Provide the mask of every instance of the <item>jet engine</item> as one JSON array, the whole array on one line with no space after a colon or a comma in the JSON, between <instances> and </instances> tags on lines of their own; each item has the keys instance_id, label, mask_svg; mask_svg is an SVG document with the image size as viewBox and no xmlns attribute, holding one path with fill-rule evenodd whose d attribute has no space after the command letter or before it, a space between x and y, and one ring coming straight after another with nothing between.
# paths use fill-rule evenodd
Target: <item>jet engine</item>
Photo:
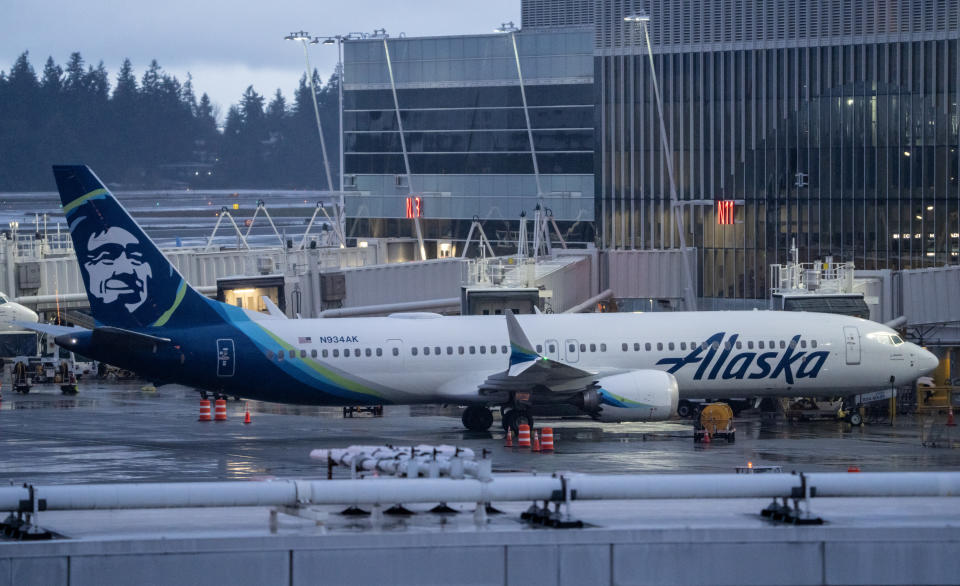
<instances>
[{"instance_id":1,"label":"jet engine","mask_svg":"<svg viewBox=\"0 0 960 586\"><path fill-rule=\"evenodd\" d=\"M612 422L631 421L667 420L676 412L678 401L678 382L672 374L662 371L650 369L643 369L605 377L598 380L596 390L599 400L599 420Z\"/></svg>"}]
</instances>

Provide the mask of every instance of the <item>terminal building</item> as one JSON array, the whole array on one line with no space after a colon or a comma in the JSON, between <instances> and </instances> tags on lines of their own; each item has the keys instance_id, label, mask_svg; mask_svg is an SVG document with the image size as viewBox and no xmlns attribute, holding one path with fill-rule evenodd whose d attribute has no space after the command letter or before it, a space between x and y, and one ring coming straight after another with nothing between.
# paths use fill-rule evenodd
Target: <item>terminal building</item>
<instances>
[{"instance_id":1,"label":"terminal building","mask_svg":"<svg viewBox=\"0 0 960 586\"><path fill-rule=\"evenodd\" d=\"M474 217L500 234L516 234L520 212L530 215L537 202L550 210L571 241L591 242L603 252L676 250L682 228L687 246L696 248L695 287L702 306L739 307L768 296L769 265L787 262L794 242L803 263L830 257L866 270L900 270L936 267L960 263L960 87L960 4L933 0L521 0L521 30L484 35L425 38L375 38L345 43L345 185L352 191L347 208L358 232L374 235L410 231L409 215L420 215L426 239L463 239ZM653 62L662 97L669 151L664 150L642 23L624 18L648 14ZM672 200L665 151L676 170L676 201ZM670 219L677 208L682 224Z\"/></svg>"}]
</instances>

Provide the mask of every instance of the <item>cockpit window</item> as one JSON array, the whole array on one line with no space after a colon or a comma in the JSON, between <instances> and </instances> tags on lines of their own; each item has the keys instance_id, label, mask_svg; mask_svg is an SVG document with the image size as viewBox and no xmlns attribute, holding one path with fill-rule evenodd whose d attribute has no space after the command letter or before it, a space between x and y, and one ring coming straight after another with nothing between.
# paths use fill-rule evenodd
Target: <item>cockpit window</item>
<instances>
[{"instance_id":1,"label":"cockpit window","mask_svg":"<svg viewBox=\"0 0 960 586\"><path fill-rule=\"evenodd\" d=\"M8 301L6 297L4 295L0 294L0 305L4 304Z\"/></svg>"},{"instance_id":2,"label":"cockpit window","mask_svg":"<svg viewBox=\"0 0 960 586\"><path fill-rule=\"evenodd\" d=\"M893 344L896 345L900 345L904 343L902 339L898 336L896 335L892 335L891 338Z\"/></svg>"}]
</instances>

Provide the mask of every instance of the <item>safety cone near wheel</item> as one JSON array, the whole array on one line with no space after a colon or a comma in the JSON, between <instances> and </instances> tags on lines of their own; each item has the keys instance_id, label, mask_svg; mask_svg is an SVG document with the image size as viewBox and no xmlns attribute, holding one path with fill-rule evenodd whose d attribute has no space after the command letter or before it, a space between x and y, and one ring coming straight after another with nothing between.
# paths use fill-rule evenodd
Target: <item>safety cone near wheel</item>
<instances>
[{"instance_id":1,"label":"safety cone near wheel","mask_svg":"<svg viewBox=\"0 0 960 586\"><path fill-rule=\"evenodd\" d=\"M529 449L531 446L530 425L526 424L520 424L518 430L518 448L525 448Z\"/></svg>"},{"instance_id":2,"label":"safety cone near wheel","mask_svg":"<svg viewBox=\"0 0 960 586\"><path fill-rule=\"evenodd\" d=\"M506 432L504 447L509 448L513 448L513 434L512 429L508 428Z\"/></svg>"},{"instance_id":3,"label":"safety cone near wheel","mask_svg":"<svg viewBox=\"0 0 960 586\"><path fill-rule=\"evenodd\" d=\"M532 452L537 452L538 454L541 450L541 446L539 438L539 434L537 431L533 431L532 448Z\"/></svg>"},{"instance_id":4,"label":"safety cone near wheel","mask_svg":"<svg viewBox=\"0 0 960 586\"><path fill-rule=\"evenodd\" d=\"M212 420L211 415L211 410L210 401L206 399L202 399L200 403L200 412L199 416L198 421L203 422L208 422Z\"/></svg>"},{"instance_id":5,"label":"safety cone near wheel","mask_svg":"<svg viewBox=\"0 0 960 586\"><path fill-rule=\"evenodd\" d=\"M217 399L215 402L215 406L214 421L227 421L226 399Z\"/></svg>"},{"instance_id":6,"label":"safety cone near wheel","mask_svg":"<svg viewBox=\"0 0 960 586\"><path fill-rule=\"evenodd\" d=\"M251 415L248 406L245 405L245 415L243 423L246 424L250 424L252 423L251 419Z\"/></svg>"},{"instance_id":7,"label":"safety cone near wheel","mask_svg":"<svg viewBox=\"0 0 960 586\"><path fill-rule=\"evenodd\" d=\"M553 452L554 448L554 441L553 432L552 428L548 427L541 430L541 453Z\"/></svg>"},{"instance_id":8,"label":"safety cone near wheel","mask_svg":"<svg viewBox=\"0 0 960 586\"><path fill-rule=\"evenodd\" d=\"M952 405L950 405L948 409L948 416L946 424L946 426L951 427L952 427L956 426Z\"/></svg>"}]
</instances>

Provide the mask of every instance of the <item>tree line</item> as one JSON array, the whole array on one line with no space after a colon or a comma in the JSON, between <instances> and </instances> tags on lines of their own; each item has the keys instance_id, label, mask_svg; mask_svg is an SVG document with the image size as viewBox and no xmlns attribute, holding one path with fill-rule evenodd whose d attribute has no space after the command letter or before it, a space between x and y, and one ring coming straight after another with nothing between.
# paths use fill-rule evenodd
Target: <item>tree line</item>
<instances>
[{"instance_id":1,"label":"tree line","mask_svg":"<svg viewBox=\"0 0 960 586\"><path fill-rule=\"evenodd\" d=\"M95 66L86 64L79 52L73 52L64 67L48 57L39 75L24 51L8 71L0 71L0 191L54 190L51 164L83 162L91 166L103 179L123 188L205 188L260 187L326 190L327 183L308 81L303 75L290 105L278 88L269 102L250 85L226 114L222 128L217 127L218 110L205 92L198 98L189 74L184 82L165 72L154 59L138 81L129 58L124 60L112 84L102 61ZM324 85L314 69L313 73L334 186L338 185L338 79L335 75Z\"/></svg>"}]
</instances>

